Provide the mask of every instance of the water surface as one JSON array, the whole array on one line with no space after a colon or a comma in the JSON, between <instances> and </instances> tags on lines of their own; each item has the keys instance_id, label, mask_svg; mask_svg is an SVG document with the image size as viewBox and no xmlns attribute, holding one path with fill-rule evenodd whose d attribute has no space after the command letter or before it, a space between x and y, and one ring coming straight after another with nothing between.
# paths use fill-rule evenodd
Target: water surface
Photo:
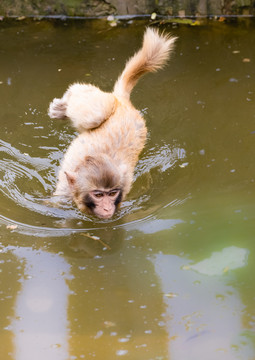
<instances>
[{"instance_id":1,"label":"water surface","mask_svg":"<svg viewBox=\"0 0 255 360\"><path fill-rule=\"evenodd\" d=\"M57 173L63 154L76 134L68 122L48 119L47 110L50 100L62 95L69 84L76 81L91 82L106 91L111 90L126 61L140 45L146 21L124 22L113 28L106 22L101 21L5 21L0 24L0 96L1 100L0 177L0 301L1 310L0 335L1 341L0 358L20 360L45 359L70 359L195 360L254 360L254 330L255 326L254 297L255 205L254 201L255 113L255 24L252 20L226 24L215 21L196 27L166 25L161 27L179 37L176 48L168 67L156 74L146 75L133 91L132 101L146 119L149 131L148 141L137 165L133 189L114 220L99 221L80 213L72 204L59 207L50 200L55 187Z\"/></svg>"}]
</instances>

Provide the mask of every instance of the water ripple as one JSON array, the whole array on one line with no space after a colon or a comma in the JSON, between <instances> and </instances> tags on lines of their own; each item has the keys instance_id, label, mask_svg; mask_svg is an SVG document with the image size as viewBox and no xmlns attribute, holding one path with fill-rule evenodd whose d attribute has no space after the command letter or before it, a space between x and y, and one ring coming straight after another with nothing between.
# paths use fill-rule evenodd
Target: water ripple
<instances>
[{"instance_id":1,"label":"water ripple","mask_svg":"<svg viewBox=\"0 0 255 360\"><path fill-rule=\"evenodd\" d=\"M124 219L126 224L135 220L147 217L152 212L161 207L167 205L159 203L151 208L149 207L154 195L151 191L154 182L158 183L157 174L166 173L177 164L181 164L184 160L186 155L185 150L176 146L171 148L168 144L157 145L150 149L148 149L138 163L135 174L135 179L133 188L127 200L123 202L120 210L112 220L99 220L95 223L94 219L81 213L69 202L59 204L59 198L50 196L53 192L57 175L59 159L62 157L62 151L56 148L50 148L46 146L40 149L45 156L43 157L33 157L26 153L22 152L7 142L0 140L0 150L1 154L0 167L0 193L3 199L2 204L3 209L0 218L0 223L7 225L17 225L16 231L26 234L33 234L39 236L65 236L75 231L85 231L78 228L82 227L79 225L77 230L77 222L83 221L87 231L92 227L95 231L95 226L103 227L116 224ZM32 213L45 216L50 227L39 227L26 224L18 219L23 218L22 213L24 208L31 212L31 217L27 217L29 223L33 218ZM5 203L11 210L12 218L9 218L9 214L5 212ZM68 228L68 219L74 220L70 228ZM151 176L151 169L155 169L156 175Z\"/></svg>"}]
</instances>

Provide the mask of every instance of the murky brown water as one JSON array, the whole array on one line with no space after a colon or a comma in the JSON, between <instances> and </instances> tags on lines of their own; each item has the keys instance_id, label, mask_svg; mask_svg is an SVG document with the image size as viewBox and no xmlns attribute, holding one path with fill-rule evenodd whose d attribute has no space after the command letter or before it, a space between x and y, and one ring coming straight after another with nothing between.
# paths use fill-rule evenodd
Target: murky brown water
<instances>
[{"instance_id":1,"label":"murky brown water","mask_svg":"<svg viewBox=\"0 0 255 360\"><path fill-rule=\"evenodd\" d=\"M168 67L157 74L147 75L134 90L132 100L144 114L149 128L149 139L136 170L136 180L130 195L115 218L109 221L96 221L79 213L71 204L59 209L47 203L54 188L59 164L65 150L75 135L68 122L53 121L47 117L48 104L54 97L62 95L69 83L76 81L91 82L105 90L111 90L127 59L140 45L146 22L125 23L113 28L103 21L75 22L4 22L0 23L0 97L1 101L0 216L1 231L0 256L0 359L31 360L117 359L148 360L254 360L255 317L254 306L255 199L254 195L255 119L255 22L249 21L233 24L210 22L209 26L188 27L168 25L164 27L179 37L175 53Z\"/></svg>"}]
</instances>

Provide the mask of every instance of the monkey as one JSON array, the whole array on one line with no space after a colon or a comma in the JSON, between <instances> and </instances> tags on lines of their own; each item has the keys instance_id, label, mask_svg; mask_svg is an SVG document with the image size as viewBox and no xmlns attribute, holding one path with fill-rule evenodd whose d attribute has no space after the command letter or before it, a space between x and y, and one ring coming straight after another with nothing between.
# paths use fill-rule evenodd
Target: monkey
<instances>
[{"instance_id":1,"label":"monkey","mask_svg":"<svg viewBox=\"0 0 255 360\"><path fill-rule=\"evenodd\" d=\"M49 105L48 113L50 118L62 119L69 118L79 134L71 143L65 154L59 171L57 184L54 194L72 200L80 211L95 216L100 219L110 219L114 214L131 189L134 171L140 154L146 143L147 129L143 116L132 104L130 100L131 91L141 76L149 72L155 72L165 65L173 49L176 37L162 33L152 28L147 28L144 34L142 48L127 61L123 71L117 80L111 93L105 92L92 84L80 83L75 83L69 86L62 98L55 98Z\"/></svg>"}]
</instances>

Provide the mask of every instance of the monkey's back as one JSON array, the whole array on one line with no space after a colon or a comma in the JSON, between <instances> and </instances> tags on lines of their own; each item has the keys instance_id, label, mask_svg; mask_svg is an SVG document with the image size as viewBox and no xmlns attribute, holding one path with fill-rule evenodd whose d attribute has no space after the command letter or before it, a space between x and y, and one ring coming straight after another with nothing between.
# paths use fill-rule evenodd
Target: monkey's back
<instances>
[{"instance_id":1,"label":"monkey's back","mask_svg":"<svg viewBox=\"0 0 255 360\"><path fill-rule=\"evenodd\" d=\"M118 98L116 102L116 107L114 113L104 122L97 128L88 132L86 138L90 137L91 143L93 147L98 147L98 150L107 154L114 160L126 163L134 167L138 161L138 157L145 144L147 135L147 130L144 119L141 115L139 111L135 109L129 100Z\"/></svg>"},{"instance_id":2,"label":"monkey's back","mask_svg":"<svg viewBox=\"0 0 255 360\"><path fill-rule=\"evenodd\" d=\"M133 173L134 168L138 160L139 155L145 145L147 134L147 130L144 119L139 112L133 106L129 100L120 98L116 98L116 105L115 110L109 118L98 127L94 129L84 131L75 138L68 148L63 160L61 168L59 173L59 177L55 195L63 195L67 196L70 191L65 174L65 172L75 172L78 167L82 165L86 156L95 156L98 154L105 154L118 166L125 166L130 174ZM130 185L131 187L132 177L130 177Z\"/></svg>"}]
</instances>

